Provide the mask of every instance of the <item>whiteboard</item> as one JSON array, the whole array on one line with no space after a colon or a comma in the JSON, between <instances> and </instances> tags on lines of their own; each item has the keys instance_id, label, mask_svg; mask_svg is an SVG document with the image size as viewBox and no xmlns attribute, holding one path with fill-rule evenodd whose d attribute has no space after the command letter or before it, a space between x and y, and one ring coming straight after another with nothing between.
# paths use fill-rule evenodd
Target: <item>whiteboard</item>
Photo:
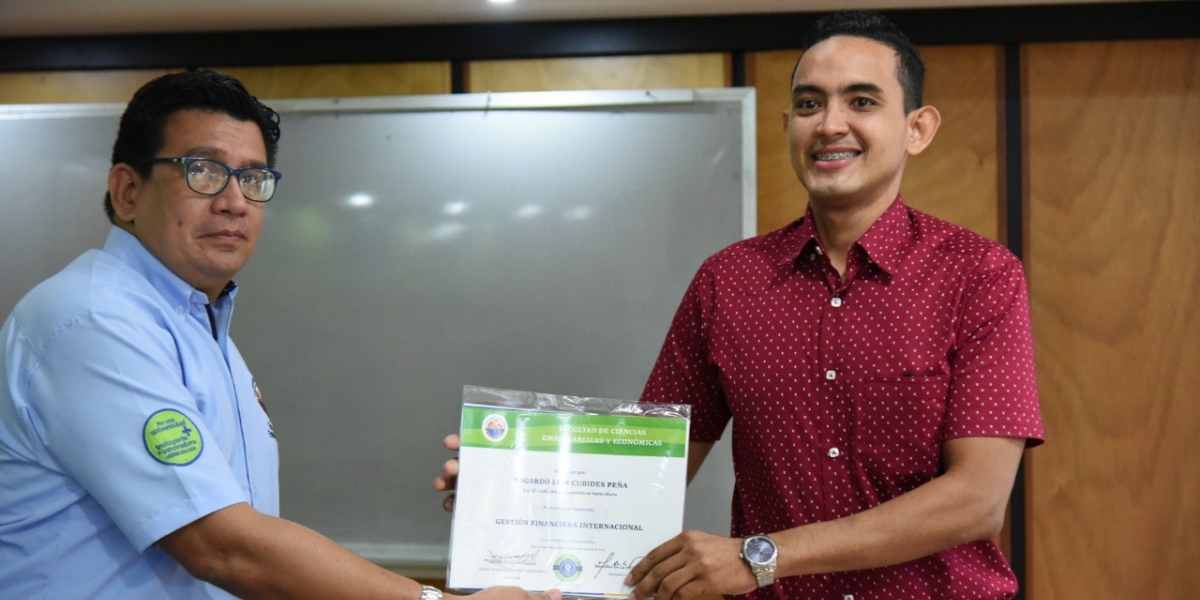
<instances>
[{"instance_id":1,"label":"whiteboard","mask_svg":"<svg viewBox=\"0 0 1200 600\"><path fill-rule=\"evenodd\" d=\"M625 400L638 398L686 286L704 258L755 231L754 91L741 89L522 93L268 101L282 116L278 168L284 176L268 210L257 254L237 278L239 289L231 333L260 385L280 445L282 515L313 528L370 559L413 577L443 577L451 522L430 484L448 457L439 440L457 430L463 384ZM23 294L88 248L101 246L109 226L101 210L110 153L122 105L0 106L0 174L6 183L0 250L5 258L0 310L6 315ZM716 448L687 494L685 526L727 535L733 478L726 438Z\"/></svg>"}]
</instances>

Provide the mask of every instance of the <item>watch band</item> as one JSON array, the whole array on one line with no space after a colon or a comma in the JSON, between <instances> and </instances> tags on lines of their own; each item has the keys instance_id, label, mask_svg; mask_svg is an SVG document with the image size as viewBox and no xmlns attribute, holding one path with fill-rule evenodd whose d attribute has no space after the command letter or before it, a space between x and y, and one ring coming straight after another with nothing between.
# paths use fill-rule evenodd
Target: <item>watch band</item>
<instances>
[{"instance_id":1,"label":"watch band","mask_svg":"<svg viewBox=\"0 0 1200 600\"><path fill-rule=\"evenodd\" d=\"M773 566L762 565L752 568L752 570L757 580L758 586L759 588L773 584L775 580L775 570Z\"/></svg>"},{"instance_id":2,"label":"watch band","mask_svg":"<svg viewBox=\"0 0 1200 600\"><path fill-rule=\"evenodd\" d=\"M765 535L755 535L744 538L743 543L743 550L740 556L750 569L755 577L760 588L774 583L777 564L778 552L777 547L772 539ZM748 555L746 551L751 542L764 542L769 545L771 549L770 556L765 561L761 561Z\"/></svg>"},{"instance_id":3,"label":"watch band","mask_svg":"<svg viewBox=\"0 0 1200 600\"><path fill-rule=\"evenodd\" d=\"M423 585L420 596L420 600L442 600L443 596L443 592L437 588L427 585Z\"/></svg>"}]
</instances>

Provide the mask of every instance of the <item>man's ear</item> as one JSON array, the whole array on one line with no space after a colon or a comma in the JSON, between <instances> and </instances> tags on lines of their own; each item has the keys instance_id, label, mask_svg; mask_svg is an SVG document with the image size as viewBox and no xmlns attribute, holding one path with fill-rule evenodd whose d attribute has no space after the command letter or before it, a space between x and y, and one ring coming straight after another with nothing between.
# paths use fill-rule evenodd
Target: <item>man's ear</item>
<instances>
[{"instance_id":1,"label":"man's ear","mask_svg":"<svg viewBox=\"0 0 1200 600\"><path fill-rule=\"evenodd\" d=\"M921 153L932 141L940 125L940 113L932 106L924 106L913 111L907 116L908 122L909 136L906 151L909 156L915 156Z\"/></svg>"},{"instance_id":2,"label":"man's ear","mask_svg":"<svg viewBox=\"0 0 1200 600\"><path fill-rule=\"evenodd\" d=\"M133 167L125 163L118 163L111 168L108 179L108 190L115 215L120 222L133 222L137 195L142 183L142 178Z\"/></svg>"}]
</instances>

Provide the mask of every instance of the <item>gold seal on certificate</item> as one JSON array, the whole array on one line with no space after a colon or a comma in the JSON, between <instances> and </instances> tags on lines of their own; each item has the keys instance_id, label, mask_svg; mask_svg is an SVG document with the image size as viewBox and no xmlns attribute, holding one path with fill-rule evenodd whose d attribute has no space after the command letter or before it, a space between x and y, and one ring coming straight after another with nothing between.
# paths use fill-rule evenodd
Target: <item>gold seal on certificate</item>
<instances>
[{"instance_id":1,"label":"gold seal on certificate","mask_svg":"<svg viewBox=\"0 0 1200 600\"><path fill-rule=\"evenodd\" d=\"M460 468L452 529L447 587L468 592L496 585L516 585L535 592L557 587L567 596L627 596L631 590L622 584L627 573L648 551L682 531L690 407L587 398L465 386L461 426Z\"/></svg>"}]
</instances>

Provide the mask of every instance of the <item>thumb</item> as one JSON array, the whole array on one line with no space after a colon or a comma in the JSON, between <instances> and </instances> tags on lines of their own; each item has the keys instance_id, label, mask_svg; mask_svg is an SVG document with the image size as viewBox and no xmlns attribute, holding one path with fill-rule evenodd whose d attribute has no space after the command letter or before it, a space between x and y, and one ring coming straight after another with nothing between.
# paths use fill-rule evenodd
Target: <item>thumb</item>
<instances>
[{"instance_id":1,"label":"thumb","mask_svg":"<svg viewBox=\"0 0 1200 600\"><path fill-rule=\"evenodd\" d=\"M541 600L562 600L562 592L555 588L553 589L547 590L539 594Z\"/></svg>"}]
</instances>

